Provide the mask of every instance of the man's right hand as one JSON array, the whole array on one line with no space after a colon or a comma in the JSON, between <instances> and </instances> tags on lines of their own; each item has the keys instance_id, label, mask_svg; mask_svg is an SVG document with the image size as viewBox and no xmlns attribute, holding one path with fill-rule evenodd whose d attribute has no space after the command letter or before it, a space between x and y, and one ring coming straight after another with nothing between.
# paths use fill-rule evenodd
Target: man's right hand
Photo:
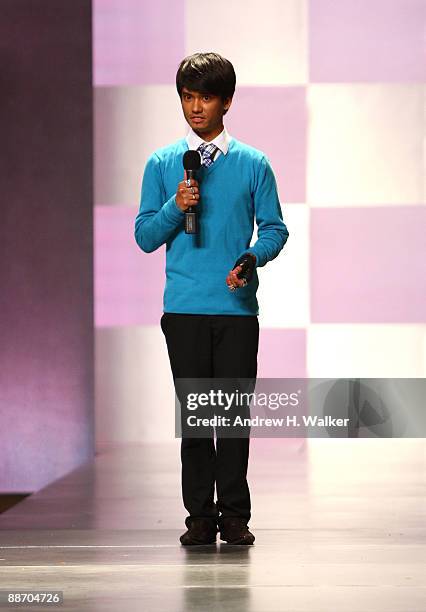
<instances>
[{"instance_id":1,"label":"man's right hand","mask_svg":"<svg viewBox=\"0 0 426 612\"><path fill-rule=\"evenodd\" d=\"M187 186L186 175L186 170L185 172L185 179L178 184L178 188L176 194L176 203L179 208L183 211L185 211L189 208L195 206L199 203L199 188L198 183L195 179L191 179L190 186Z\"/></svg>"}]
</instances>

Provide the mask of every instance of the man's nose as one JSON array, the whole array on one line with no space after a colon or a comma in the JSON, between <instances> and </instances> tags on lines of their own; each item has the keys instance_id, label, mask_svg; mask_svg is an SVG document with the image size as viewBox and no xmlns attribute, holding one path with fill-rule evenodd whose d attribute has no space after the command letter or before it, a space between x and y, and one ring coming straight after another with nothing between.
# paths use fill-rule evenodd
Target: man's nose
<instances>
[{"instance_id":1,"label":"man's nose","mask_svg":"<svg viewBox=\"0 0 426 612\"><path fill-rule=\"evenodd\" d=\"M197 113L202 111L202 103L200 99L194 98L193 103L193 112Z\"/></svg>"}]
</instances>

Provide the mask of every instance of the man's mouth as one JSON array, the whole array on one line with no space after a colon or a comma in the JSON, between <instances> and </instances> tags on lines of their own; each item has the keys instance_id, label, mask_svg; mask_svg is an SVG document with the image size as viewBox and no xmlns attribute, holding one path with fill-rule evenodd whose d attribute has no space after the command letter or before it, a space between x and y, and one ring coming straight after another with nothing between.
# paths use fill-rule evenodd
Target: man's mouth
<instances>
[{"instance_id":1,"label":"man's mouth","mask_svg":"<svg viewBox=\"0 0 426 612\"><path fill-rule=\"evenodd\" d=\"M191 120L196 123L199 123L205 120L203 117L194 116L190 118L192 119Z\"/></svg>"}]
</instances>

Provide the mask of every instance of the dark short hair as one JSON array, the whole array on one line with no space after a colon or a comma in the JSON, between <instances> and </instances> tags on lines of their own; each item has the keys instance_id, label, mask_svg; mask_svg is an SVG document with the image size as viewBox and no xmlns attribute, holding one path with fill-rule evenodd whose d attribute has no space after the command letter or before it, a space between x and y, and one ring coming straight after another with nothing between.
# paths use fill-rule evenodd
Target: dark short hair
<instances>
[{"instance_id":1,"label":"dark short hair","mask_svg":"<svg viewBox=\"0 0 426 612\"><path fill-rule=\"evenodd\" d=\"M235 72L231 62L216 53L210 52L208 53L196 53L183 59L179 66L176 76L176 86L180 99L182 96L182 91L184 87L192 91L196 91L202 93L208 93L220 96L224 102L226 98L232 98L235 92L236 78Z\"/></svg>"}]
</instances>

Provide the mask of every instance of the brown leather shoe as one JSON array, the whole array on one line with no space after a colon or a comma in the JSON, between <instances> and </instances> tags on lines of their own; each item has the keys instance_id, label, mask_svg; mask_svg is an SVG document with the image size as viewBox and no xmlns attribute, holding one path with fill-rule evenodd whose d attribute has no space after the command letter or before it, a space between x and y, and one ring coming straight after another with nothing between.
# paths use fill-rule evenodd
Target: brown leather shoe
<instances>
[{"instance_id":1,"label":"brown leather shoe","mask_svg":"<svg viewBox=\"0 0 426 612\"><path fill-rule=\"evenodd\" d=\"M255 542L255 536L249 531L247 526L248 520L241 517L225 517L220 520L220 539L227 542L228 544L251 545Z\"/></svg>"},{"instance_id":2,"label":"brown leather shoe","mask_svg":"<svg viewBox=\"0 0 426 612\"><path fill-rule=\"evenodd\" d=\"M186 522L188 529L180 538L180 542L185 546L192 545L199 545L216 544L216 537L218 530L215 521L211 519L201 518L189 518Z\"/></svg>"}]
</instances>

